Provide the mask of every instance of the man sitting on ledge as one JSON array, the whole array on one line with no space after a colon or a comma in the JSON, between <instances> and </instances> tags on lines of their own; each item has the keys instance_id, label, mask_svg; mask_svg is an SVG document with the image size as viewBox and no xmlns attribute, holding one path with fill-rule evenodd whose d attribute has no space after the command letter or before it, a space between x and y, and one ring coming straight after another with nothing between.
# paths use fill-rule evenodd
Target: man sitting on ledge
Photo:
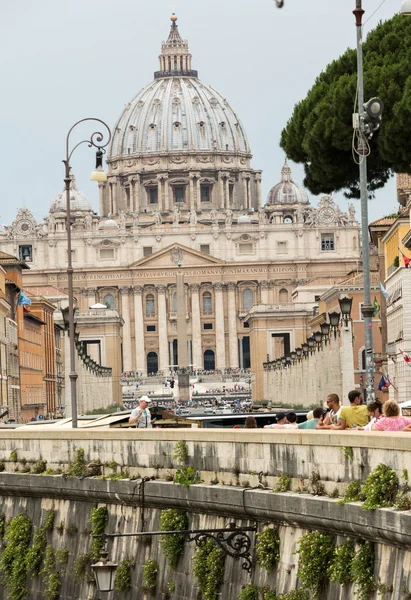
<instances>
[{"instance_id":1,"label":"man sitting on ledge","mask_svg":"<svg viewBox=\"0 0 411 600\"><path fill-rule=\"evenodd\" d=\"M362 404L362 397L360 392L356 390L353 390L348 393L348 397L350 404L348 407L344 406L341 410L339 419L336 425L330 425L328 429L335 430L342 430L359 426L360 427L367 425L369 419L368 416L368 410L367 406Z\"/></svg>"},{"instance_id":2,"label":"man sitting on ledge","mask_svg":"<svg viewBox=\"0 0 411 600\"><path fill-rule=\"evenodd\" d=\"M265 425L264 428L271 429L297 429L298 427L297 420L297 416L295 412L291 412L286 414L280 413L276 415L277 423L269 425Z\"/></svg>"}]
</instances>

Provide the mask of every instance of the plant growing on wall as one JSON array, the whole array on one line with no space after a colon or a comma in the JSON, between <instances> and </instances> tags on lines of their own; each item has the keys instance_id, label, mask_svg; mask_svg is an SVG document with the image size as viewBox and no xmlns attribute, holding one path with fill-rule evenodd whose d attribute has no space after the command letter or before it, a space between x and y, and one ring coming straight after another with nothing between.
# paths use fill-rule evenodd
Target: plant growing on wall
<instances>
[{"instance_id":1,"label":"plant growing on wall","mask_svg":"<svg viewBox=\"0 0 411 600\"><path fill-rule=\"evenodd\" d=\"M283 594L279 596L279 600L309 600L309 592L305 590L301 589L297 590L295 590L285 594Z\"/></svg>"},{"instance_id":2,"label":"plant growing on wall","mask_svg":"<svg viewBox=\"0 0 411 600\"><path fill-rule=\"evenodd\" d=\"M363 542L360 546L353 559L351 565L351 577L356 586L356 590L355 593L359 600L369 600L370 594L376 589L377 585L374 575L374 548L372 542Z\"/></svg>"},{"instance_id":3,"label":"plant growing on wall","mask_svg":"<svg viewBox=\"0 0 411 600\"><path fill-rule=\"evenodd\" d=\"M6 523L5 516L4 514L0 514L0 538L1 540L4 536L6 527Z\"/></svg>"},{"instance_id":4,"label":"plant growing on wall","mask_svg":"<svg viewBox=\"0 0 411 600\"><path fill-rule=\"evenodd\" d=\"M62 581L61 573L57 566L56 553L51 545L47 545L45 555L44 566L41 573L45 586L45 595L48 600L59 600Z\"/></svg>"},{"instance_id":5,"label":"plant growing on wall","mask_svg":"<svg viewBox=\"0 0 411 600\"><path fill-rule=\"evenodd\" d=\"M289 474L287 473L283 473L279 478L278 482L275 486L273 491L278 493L282 492L286 492L290 490L291 486L291 478Z\"/></svg>"},{"instance_id":6,"label":"plant growing on wall","mask_svg":"<svg viewBox=\"0 0 411 600\"><path fill-rule=\"evenodd\" d=\"M33 541L25 557L27 572L35 577L40 573L40 569L44 556L47 543L47 531L53 530L53 524L56 511L52 510L47 512L43 520L43 525L39 528L35 528L33 537Z\"/></svg>"},{"instance_id":7,"label":"plant growing on wall","mask_svg":"<svg viewBox=\"0 0 411 600\"><path fill-rule=\"evenodd\" d=\"M202 481L198 474L196 469L193 467L183 467L177 470L174 477L174 482L183 486L188 487L193 484L197 484L202 482Z\"/></svg>"},{"instance_id":8,"label":"plant growing on wall","mask_svg":"<svg viewBox=\"0 0 411 600\"><path fill-rule=\"evenodd\" d=\"M342 499L337 502L337 504L342 504L350 502L355 502L360 500L364 500L362 492L362 486L361 482L357 481L353 481L347 486Z\"/></svg>"},{"instance_id":9,"label":"plant growing on wall","mask_svg":"<svg viewBox=\"0 0 411 600\"><path fill-rule=\"evenodd\" d=\"M218 593L224 578L225 562L225 555L223 550L217 546L215 542L212 538L208 538L204 545L197 549L193 559L194 565L194 574L197 580L200 591L204 600L217 600Z\"/></svg>"},{"instance_id":10,"label":"plant growing on wall","mask_svg":"<svg viewBox=\"0 0 411 600\"><path fill-rule=\"evenodd\" d=\"M256 549L257 563L264 569L268 571L272 570L279 560L280 556L280 540L278 532L276 529L268 527L258 534L257 535Z\"/></svg>"},{"instance_id":11,"label":"plant growing on wall","mask_svg":"<svg viewBox=\"0 0 411 600\"><path fill-rule=\"evenodd\" d=\"M395 471L386 465L380 464L369 475L366 480L362 491L364 495L365 499L364 503L361 507L367 510L372 510L380 508L393 506L399 487L399 482Z\"/></svg>"},{"instance_id":12,"label":"plant growing on wall","mask_svg":"<svg viewBox=\"0 0 411 600\"><path fill-rule=\"evenodd\" d=\"M131 569L135 567L135 561L131 558L126 558L120 562L117 568L115 578L115 584L114 584L116 592L124 593L128 591L131 587Z\"/></svg>"},{"instance_id":13,"label":"plant growing on wall","mask_svg":"<svg viewBox=\"0 0 411 600\"><path fill-rule=\"evenodd\" d=\"M92 536L100 535L104 533L108 522L108 512L107 507L100 507L98 508L93 508L91 512L90 521L91 527L92 545L91 554L92 560L99 561L100 553L104 544L103 537L94 537Z\"/></svg>"},{"instance_id":14,"label":"plant growing on wall","mask_svg":"<svg viewBox=\"0 0 411 600\"><path fill-rule=\"evenodd\" d=\"M93 561L91 553L87 553L78 555L73 565L72 572L73 579L77 582L80 583L86 582L91 583L95 581L94 576L91 570L91 565Z\"/></svg>"},{"instance_id":15,"label":"plant growing on wall","mask_svg":"<svg viewBox=\"0 0 411 600\"><path fill-rule=\"evenodd\" d=\"M160 537L160 545L167 559L170 568L175 569L179 560L184 553L185 539L183 534L181 535L175 534L177 535L166 535ZM178 509L166 509L161 512L160 519L160 531L171 531L188 530L188 519L186 513Z\"/></svg>"},{"instance_id":16,"label":"plant growing on wall","mask_svg":"<svg viewBox=\"0 0 411 600\"><path fill-rule=\"evenodd\" d=\"M179 466L183 466L187 465L189 456L188 451L188 446L185 440L179 440L174 446L173 459L177 462Z\"/></svg>"},{"instance_id":17,"label":"plant growing on wall","mask_svg":"<svg viewBox=\"0 0 411 600\"><path fill-rule=\"evenodd\" d=\"M251 584L247 584L249 585L244 586L240 593L238 597L238 600L259 600L260 595L259 592L259 588L255 585Z\"/></svg>"},{"instance_id":18,"label":"plant growing on wall","mask_svg":"<svg viewBox=\"0 0 411 600\"><path fill-rule=\"evenodd\" d=\"M315 596L321 592L328 579L327 571L333 557L334 545L334 538L330 535L317 531L305 533L298 541L299 565L298 576L302 582L303 588L308 590Z\"/></svg>"},{"instance_id":19,"label":"plant growing on wall","mask_svg":"<svg viewBox=\"0 0 411 600\"><path fill-rule=\"evenodd\" d=\"M24 600L29 593L26 584L27 569L25 558L31 540L32 523L28 515L21 513L12 519L6 528L5 535L5 540L6 544L0 556L0 580L7 590L9 600Z\"/></svg>"},{"instance_id":20,"label":"plant growing on wall","mask_svg":"<svg viewBox=\"0 0 411 600\"><path fill-rule=\"evenodd\" d=\"M158 568L158 564L156 560L151 559L147 561L144 565L143 570L143 581L144 589L150 593L154 595L156 590L157 582Z\"/></svg>"},{"instance_id":21,"label":"plant growing on wall","mask_svg":"<svg viewBox=\"0 0 411 600\"><path fill-rule=\"evenodd\" d=\"M68 473L69 476L75 476L79 477L84 475L85 468L86 466L84 449L80 448L76 450L74 462L69 466Z\"/></svg>"},{"instance_id":22,"label":"plant growing on wall","mask_svg":"<svg viewBox=\"0 0 411 600\"><path fill-rule=\"evenodd\" d=\"M330 581L342 585L349 584L352 580L351 566L355 553L355 547L353 542L350 540L343 543L334 550L332 561L328 568L328 574Z\"/></svg>"}]
</instances>

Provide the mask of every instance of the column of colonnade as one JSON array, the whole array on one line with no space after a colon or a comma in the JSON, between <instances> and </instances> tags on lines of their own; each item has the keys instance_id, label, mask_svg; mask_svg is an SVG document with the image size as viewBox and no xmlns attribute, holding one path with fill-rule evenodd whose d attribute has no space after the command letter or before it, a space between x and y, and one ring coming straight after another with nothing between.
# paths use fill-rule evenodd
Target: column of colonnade
<instances>
[{"instance_id":1,"label":"column of colonnade","mask_svg":"<svg viewBox=\"0 0 411 600\"><path fill-rule=\"evenodd\" d=\"M159 350L159 370L164 373L168 372L169 362L168 336L167 325L166 291L166 285L156 285L157 293L158 317L158 328Z\"/></svg>"},{"instance_id":2,"label":"column of colonnade","mask_svg":"<svg viewBox=\"0 0 411 600\"><path fill-rule=\"evenodd\" d=\"M124 286L120 287L121 297L121 303L122 317L124 321L123 332L123 367L124 371L132 371L132 355L131 332L131 321L130 316L129 297L129 293L130 287Z\"/></svg>"},{"instance_id":3,"label":"column of colonnade","mask_svg":"<svg viewBox=\"0 0 411 600\"><path fill-rule=\"evenodd\" d=\"M201 333L200 303L200 298L199 293L200 285L196 283L190 285L191 293L191 309L192 331L192 361L194 368L202 369L203 364L202 354Z\"/></svg>"},{"instance_id":4,"label":"column of colonnade","mask_svg":"<svg viewBox=\"0 0 411 600\"><path fill-rule=\"evenodd\" d=\"M237 287L236 283L232 282L227 284L228 294L228 325L229 347L229 368L238 368L239 364L238 346L237 327L236 291Z\"/></svg>"},{"instance_id":5,"label":"column of colonnade","mask_svg":"<svg viewBox=\"0 0 411 600\"><path fill-rule=\"evenodd\" d=\"M224 311L224 298L223 293L225 286L221 281L214 284L215 296L215 331L216 353L216 369L223 369L226 367L225 346L225 334Z\"/></svg>"},{"instance_id":6,"label":"column of colonnade","mask_svg":"<svg viewBox=\"0 0 411 600\"><path fill-rule=\"evenodd\" d=\"M144 376L146 373L146 359L145 354L144 331L143 295L143 286L138 285L133 287L134 297L135 332L136 368L137 372L141 372Z\"/></svg>"}]
</instances>

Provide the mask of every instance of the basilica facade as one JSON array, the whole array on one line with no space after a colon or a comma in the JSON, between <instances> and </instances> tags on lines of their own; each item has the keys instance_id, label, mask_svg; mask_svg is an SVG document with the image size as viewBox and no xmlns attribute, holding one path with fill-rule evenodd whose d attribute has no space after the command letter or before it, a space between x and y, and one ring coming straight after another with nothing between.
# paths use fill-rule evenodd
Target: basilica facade
<instances>
[{"instance_id":1,"label":"basilica facade","mask_svg":"<svg viewBox=\"0 0 411 600\"><path fill-rule=\"evenodd\" d=\"M78 188L73 174L71 184L72 239L75 295L79 309L86 309L98 303L118 311L122 318L122 370L165 374L178 363L176 318L177 312L176 275L179 268L184 274L189 363L196 369L254 368L250 361L250 324L245 317L252 306L258 304L270 305L274 331L278 307L278 327L284 331L284 306L292 311L293 291L299 284L312 282L312 297L305 298L308 311L317 303L315 283L328 277L331 284L357 268L360 258L360 229L352 205L346 213L328 196L323 197L316 208L311 205L304 189L293 181L290 166L285 161L278 182L271 190L265 203L261 197L261 172L251 167L252 154L245 131L236 112L221 94L200 81L187 44L181 37L173 14L169 38L162 45L159 70L154 75L154 80L127 104L114 127L107 155L108 181L99 185L99 215L94 212L88 199ZM60 192L52 201L48 217L38 224L28 209L20 209L13 223L0 232L0 248L26 262L30 269L23 274L26 289L52 287L67 291L66 193ZM111 367L112 357L102 355L102 362Z\"/></svg>"}]
</instances>

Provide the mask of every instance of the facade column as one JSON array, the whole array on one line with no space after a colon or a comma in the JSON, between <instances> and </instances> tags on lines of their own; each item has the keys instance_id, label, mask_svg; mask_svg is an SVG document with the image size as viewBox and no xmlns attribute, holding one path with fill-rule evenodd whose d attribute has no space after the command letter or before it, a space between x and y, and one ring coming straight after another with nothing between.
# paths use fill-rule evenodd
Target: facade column
<instances>
[{"instance_id":1,"label":"facade column","mask_svg":"<svg viewBox=\"0 0 411 600\"><path fill-rule=\"evenodd\" d=\"M243 207L244 209L248 209L248 176L245 174L243 174L243 198L244 196L243 204L244 202Z\"/></svg>"},{"instance_id":2,"label":"facade column","mask_svg":"<svg viewBox=\"0 0 411 600\"><path fill-rule=\"evenodd\" d=\"M190 209L194 208L195 210L196 206L194 194L194 181L195 175L191 173L189 177L189 203Z\"/></svg>"},{"instance_id":3,"label":"facade column","mask_svg":"<svg viewBox=\"0 0 411 600\"><path fill-rule=\"evenodd\" d=\"M159 343L159 369L165 376L168 372L169 367L168 348L168 338L167 321L166 298L165 294L166 292L166 285L156 285L157 293L158 319Z\"/></svg>"},{"instance_id":4,"label":"facade column","mask_svg":"<svg viewBox=\"0 0 411 600\"><path fill-rule=\"evenodd\" d=\"M266 280L264 280L260 282L261 294L261 303L265 305L265 304L269 304L269 288L270 282Z\"/></svg>"},{"instance_id":5,"label":"facade column","mask_svg":"<svg viewBox=\"0 0 411 600\"><path fill-rule=\"evenodd\" d=\"M168 181L168 175L162 177L162 179L164 191L164 209L165 211L170 210L169 193L170 191Z\"/></svg>"},{"instance_id":6,"label":"facade column","mask_svg":"<svg viewBox=\"0 0 411 600\"><path fill-rule=\"evenodd\" d=\"M117 180L115 177L112 181L111 187L112 199L112 215L110 216L116 215L118 212L117 203L118 205L118 189Z\"/></svg>"},{"instance_id":7,"label":"facade column","mask_svg":"<svg viewBox=\"0 0 411 600\"><path fill-rule=\"evenodd\" d=\"M196 283L190 284L191 294L191 304L192 326L192 359L193 369L202 369L203 367L202 353L201 336L200 301L199 294L200 285Z\"/></svg>"},{"instance_id":8,"label":"facade column","mask_svg":"<svg viewBox=\"0 0 411 600\"><path fill-rule=\"evenodd\" d=\"M221 281L214 284L215 296L215 308L216 348L216 369L225 369L226 365L225 356L225 345L224 300L223 294L225 286Z\"/></svg>"},{"instance_id":9,"label":"facade column","mask_svg":"<svg viewBox=\"0 0 411 600\"><path fill-rule=\"evenodd\" d=\"M95 304L96 304L96 300L97 288L90 287L87 291L88 293L88 304L87 309Z\"/></svg>"},{"instance_id":10,"label":"facade column","mask_svg":"<svg viewBox=\"0 0 411 600\"><path fill-rule=\"evenodd\" d=\"M228 325L229 347L229 368L238 368L239 366L238 346L237 331L237 321L236 298L236 285L233 281L228 284Z\"/></svg>"},{"instance_id":11,"label":"facade column","mask_svg":"<svg viewBox=\"0 0 411 600\"><path fill-rule=\"evenodd\" d=\"M81 288L81 295L83 298L82 303L82 307L84 310L88 309L88 290L87 288L83 288L82 290Z\"/></svg>"},{"instance_id":12,"label":"facade column","mask_svg":"<svg viewBox=\"0 0 411 600\"><path fill-rule=\"evenodd\" d=\"M194 202L194 206L198 209L196 210L201 210L201 199L200 178L200 174L199 172L194 174L195 178L194 187L194 195L195 193Z\"/></svg>"},{"instance_id":13,"label":"facade column","mask_svg":"<svg viewBox=\"0 0 411 600\"><path fill-rule=\"evenodd\" d=\"M223 173L220 172L218 175L219 179L218 181L219 197L220 195L219 201L219 205L221 209L224 209L224 184Z\"/></svg>"},{"instance_id":14,"label":"facade column","mask_svg":"<svg viewBox=\"0 0 411 600\"><path fill-rule=\"evenodd\" d=\"M144 338L144 325L143 302L143 286L137 285L132 288L134 293L134 306L135 328L135 340L136 370L146 376L146 362Z\"/></svg>"},{"instance_id":15,"label":"facade column","mask_svg":"<svg viewBox=\"0 0 411 600\"><path fill-rule=\"evenodd\" d=\"M105 190L105 183L98 183L99 199L99 212L100 216L105 216L104 200Z\"/></svg>"},{"instance_id":16,"label":"facade column","mask_svg":"<svg viewBox=\"0 0 411 600\"><path fill-rule=\"evenodd\" d=\"M122 317L124 321L123 330L123 367L124 371L132 371L132 355L131 332L130 318L129 301L129 287L120 287L121 297Z\"/></svg>"},{"instance_id":17,"label":"facade column","mask_svg":"<svg viewBox=\"0 0 411 600\"><path fill-rule=\"evenodd\" d=\"M139 212L140 210L140 177L138 176L134 176L131 181L133 198L133 207L132 211L135 212Z\"/></svg>"},{"instance_id":18,"label":"facade column","mask_svg":"<svg viewBox=\"0 0 411 600\"><path fill-rule=\"evenodd\" d=\"M256 193L257 199L257 208L259 208L262 206L261 195L261 184L262 178L261 173L256 173L255 176Z\"/></svg>"}]
</instances>

